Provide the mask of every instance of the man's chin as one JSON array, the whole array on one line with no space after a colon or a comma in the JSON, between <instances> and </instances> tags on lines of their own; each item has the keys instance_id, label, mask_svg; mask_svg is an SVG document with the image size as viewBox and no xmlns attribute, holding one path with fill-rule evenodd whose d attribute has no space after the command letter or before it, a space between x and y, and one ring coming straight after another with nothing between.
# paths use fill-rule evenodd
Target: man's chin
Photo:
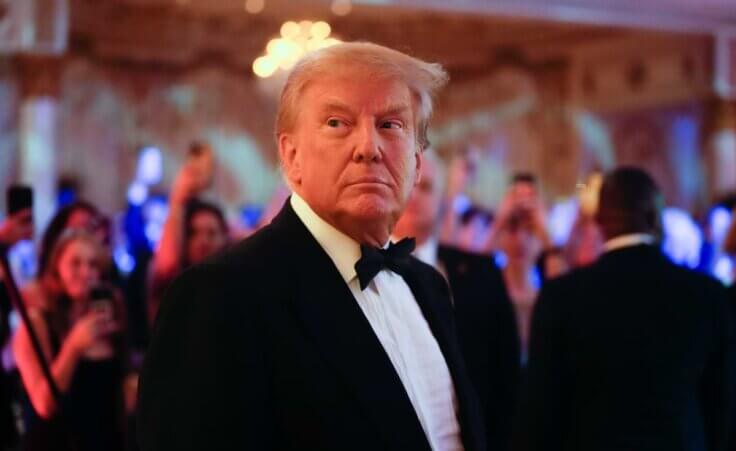
<instances>
[{"instance_id":1,"label":"man's chin","mask_svg":"<svg viewBox=\"0 0 736 451\"><path fill-rule=\"evenodd\" d=\"M381 196L370 194L364 194L350 201L345 206L345 214L356 220L365 221L389 221L393 216L397 208L393 202L387 200Z\"/></svg>"}]
</instances>

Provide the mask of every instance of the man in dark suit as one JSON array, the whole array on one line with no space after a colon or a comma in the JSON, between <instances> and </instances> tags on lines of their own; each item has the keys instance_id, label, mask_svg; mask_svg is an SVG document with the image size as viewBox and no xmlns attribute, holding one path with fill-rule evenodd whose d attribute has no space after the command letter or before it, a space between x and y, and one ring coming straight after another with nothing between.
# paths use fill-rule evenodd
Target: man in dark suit
<instances>
[{"instance_id":1,"label":"man in dark suit","mask_svg":"<svg viewBox=\"0 0 736 451\"><path fill-rule=\"evenodd\" d=\"M339 44L306 56L292 71L282 93L277 124L277 138L284 174L294 194L271 224L227 252L189 270L173 284L162 305L141 379L139 402L140 439L143 451L188 450L484 450L483 422L456 342L447 287L439 273L410 256L412 241L388 244L390 234L419 175L433 93L447 80L442 68L371 43Z\"/></svg>"},{"instance_id":2,"label":"man in dark suit","mask_svg":"<svg viewBox=\"0 0 736 451\"><path fill-rule=\"evenodd\" d=\"M438 227L445 182L444 166L431 151L426 151L423 160L420 182L414 190L405 210L396 226L393 235L395 239L413 236L417 243L415 254L422 261L433 266L444 275L449 284L459 342L471 379L476 389L486 422L488 450L503 451L508 449L520 375L520 346L514 313L501 272L491 256L471 253L438 243Z\"/></svg>"},{"instance_id":3,"label":"man in dark suit","mask_svg":"<svg viewBox=\"0 0 736 451\"><path fill-rule=\"evenodd\" d=\"M549 282L542 289L533 320L527 390L523 392L519 423L515 435L515 450L672 451L724 450L730 395L730 330L723 287L715 280L673 264L660 251L658 243L661 196L653 180L643 170L620 167L604 179L596 218L607 240L603 256L593 265Z\"/></svg>"}]
</instances>

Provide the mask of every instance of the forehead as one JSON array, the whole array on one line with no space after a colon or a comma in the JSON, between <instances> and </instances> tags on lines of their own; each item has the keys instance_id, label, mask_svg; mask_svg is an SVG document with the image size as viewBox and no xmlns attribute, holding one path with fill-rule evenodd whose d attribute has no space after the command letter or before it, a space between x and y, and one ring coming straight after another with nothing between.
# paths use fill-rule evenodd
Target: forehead
<instances>
[{"instance_id":1,"label":"forehead","mask_svg":"<svg viewBox=\"0 0 736 451\"><path fill-rule=\"evenodd\" d=\"M341 108L346 107L357 112L367 110L375 112L387 108L394 109L398 107L404 107L410 110L413 106L411 93L407 84L397 77L385 76L377 76L369 71L356 68L327 74L320 74L305 85L302 95L302 107L320 110Z\"/></svg>"},{"instance_id":2,"label":"forehead","mask_svg":"<svg viewBox=\"0 0 736 451\"><path fill-rule=\"evenodd\" d=\"M68 258L73 256L84 255L89 255L94 253L95 249L93 245L87 241L83 239L76 239L69 243L62 252L60 256L61 259Z\"/></svg>"}]
</instances>

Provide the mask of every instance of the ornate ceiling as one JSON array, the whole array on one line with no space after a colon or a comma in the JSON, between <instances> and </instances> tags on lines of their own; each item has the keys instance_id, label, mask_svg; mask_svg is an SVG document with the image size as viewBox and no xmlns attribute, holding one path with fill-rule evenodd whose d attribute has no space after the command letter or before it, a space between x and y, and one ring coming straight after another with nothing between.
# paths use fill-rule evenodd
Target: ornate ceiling
<instances>
[{"instance_id":1,"label":"ornate ceiling","mask_svg":"<svg viewBox=\"0 0 736 451\"><path fill-rule=\"evenodd\" d=\"M613 37L629 35L635 31L619 27L565 23L533 18L520 18L434 9L418 8L417 2L398 2L406 5L373 5L366 0L354 6L352 12L344 17L335 16L330 10L328 1L266 0L263 12L255 15L245 12L243 0L71 0L70 50L74 53L80 53L112 63L157 65L163 68L196 65L215 60L220 65L250 74L251 62L262 52L268 40L278 34L281 23L286 20L326 20L332 25L333 35L346 40L368 40L406 50L418 56L444 63L455 75L470 74L488 67L501 55L506 57L532 48L536 54L548 52L553 53L582 42L589 43Z\"/></svg>"}]
</instances>

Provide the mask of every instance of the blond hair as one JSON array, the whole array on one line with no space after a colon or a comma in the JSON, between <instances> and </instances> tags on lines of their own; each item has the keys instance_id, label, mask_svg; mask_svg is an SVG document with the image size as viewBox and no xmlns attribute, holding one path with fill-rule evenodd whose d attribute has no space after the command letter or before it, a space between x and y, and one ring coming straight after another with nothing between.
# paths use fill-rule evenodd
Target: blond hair
<instances>
[{"instance_id":1,"label":"blond hair","mask_svg":"<svg viewBox=\"0 0 736 451\"><path fill-rule=\"evenodd\" d=\"M85 230L77 229L69 229L62 233L53 248L50 254L49 263L42 274L39 275L41 279L41 284L47 295L53 298L63 296L63 289L59 280L58 265L61 258L67 248L73 243L78 242L82 242L90 246L94 249L95 257L95 265L102 276L108 268L110 264L110 259L106 256L102 246L94 236Z\"/></svg>"},{"instance_id":2,"label":"blond hair","mask_svg":"<svg viewBox=\"0 0 736 451\"><path fill-rule=\"evenodd\" d=\"M397 79L405 83L414 97L416 104L415 118L416 122L416 139L422 150L428 147L427 131L428 123L433 111L433 99L437 93L448 81L448 75L439 63L428 63L393 49L367 42L352 42L339 44L315 51L298 62L290 73L281 93L276 122L276 138L283 133L291 132L296 123L300 99L309 82L344 67L358 67L365 71L366 76L381 78Z\"/></svg>"}]
</instances>

